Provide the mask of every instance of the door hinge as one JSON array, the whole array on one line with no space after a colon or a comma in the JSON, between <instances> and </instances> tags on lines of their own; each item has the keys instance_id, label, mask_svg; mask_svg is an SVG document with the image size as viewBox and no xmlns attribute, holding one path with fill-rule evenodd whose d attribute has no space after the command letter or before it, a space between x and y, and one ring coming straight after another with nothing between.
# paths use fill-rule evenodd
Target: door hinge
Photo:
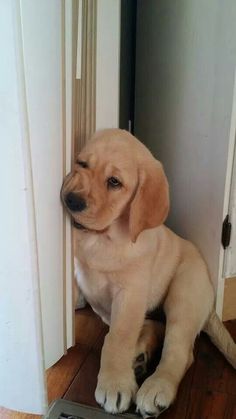
<instances>
[{"instance_id":1,"label":"door hinge","mask_svg":"<svg viewBox=\"0 0 236 419\"><path fill-rule=\"evenodd\" d=\"M230 242L231 234L231 228L232 226L230 221L229 220L229 214L227 214L223 222L222 228L222 232L221 241L223 248L225 249L229 246Z\"/></svg>"}]
</instances>

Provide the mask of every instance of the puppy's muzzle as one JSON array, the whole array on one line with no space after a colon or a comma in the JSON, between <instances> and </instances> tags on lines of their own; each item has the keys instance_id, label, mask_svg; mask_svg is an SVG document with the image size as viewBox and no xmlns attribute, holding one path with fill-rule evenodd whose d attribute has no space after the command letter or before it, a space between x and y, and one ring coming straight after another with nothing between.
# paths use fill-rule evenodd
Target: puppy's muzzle
<instances>
[{"instance_id":1,"label":"puppy's muzzle","mask_svg":"<svg viewBox=\"0 0 236 419\"><path fill-rule=\"evenodd\" d=\"M70 192L65 196L65 203L69 210L77 212L81 212L86 209L87 205L86 206L86 202L78 193Z\"/></svg>"}]
</instances>

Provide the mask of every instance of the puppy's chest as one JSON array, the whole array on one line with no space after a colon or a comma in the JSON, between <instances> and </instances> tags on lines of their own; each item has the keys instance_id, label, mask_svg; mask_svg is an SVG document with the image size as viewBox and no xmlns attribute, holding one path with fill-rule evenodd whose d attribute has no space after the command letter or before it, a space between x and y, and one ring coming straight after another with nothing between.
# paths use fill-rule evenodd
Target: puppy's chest
<instances>
[{"instance_id":1,"label":"puppy's chest","mask_svg":"<svg viewBox=\"0 0 236 419\"><path fill-rule=\"evenodd\" d=\"M111 274L102 272L88 268L88 267L78 261L78 266L77 270L76 275L77 282L85 297L88 302L92 307L95 312L102 318L105 323L109 324L110 322L111 307L113 298L119 287L111 281L113 280L110 278Z\"/></svg>"},{"instance_id":2,"label":"puppy's chest","mask_svg":"<svg viewBox=\"0 0 236 419\"><path fill-rule=\"evenodd\" d=\"M114 243L109 238L90 235L80 242L79 245L78 253L81 264L85 264L91 270L99 271L108 273L109 272L119 271L127 262L127 253L126 244Z\"/></svg>"}]
</instances>

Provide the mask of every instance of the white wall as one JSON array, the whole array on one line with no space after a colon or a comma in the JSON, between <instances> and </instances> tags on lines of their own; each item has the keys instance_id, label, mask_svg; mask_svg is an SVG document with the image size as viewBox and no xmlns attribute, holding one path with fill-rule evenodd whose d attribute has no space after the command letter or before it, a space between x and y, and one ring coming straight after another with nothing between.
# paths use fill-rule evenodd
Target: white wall
<instances>
[{"instance_id":1,"label":"white wall","mask_svg":"<svg viewBox=\"0 0 236 419\"><path fill-rule=\"evenodd\" d=\"M236 0L224 2L218 0L200 1L190 0L149 0L148 2L138 0L137 35L136 88L135 119L135 134L146 143L159 159L163 161L170 184L171 200L171 211L168 223L180 234L193 240L200 248L208 263L213 281L217 284L223 212L223 207L228 148L236 59Z\"/></svg>"}]
</instances>

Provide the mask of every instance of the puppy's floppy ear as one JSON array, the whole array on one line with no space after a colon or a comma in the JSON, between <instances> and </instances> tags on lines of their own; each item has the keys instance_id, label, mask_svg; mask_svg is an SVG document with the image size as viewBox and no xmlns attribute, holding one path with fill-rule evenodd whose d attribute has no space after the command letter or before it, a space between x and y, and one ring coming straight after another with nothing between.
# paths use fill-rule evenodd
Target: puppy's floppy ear
<instances>
[{"instance_id":1,"label":"puppy's floppy ear","mask_svg":"<svg viewBox=\"0 0 236 419\"><path fill-rule=\"evenodd\" d=\"M169 191L168 182L161 163L153 158L146 162L146 166L139 169L139 179L136 193L130 206L129 223L129 229L132 241L135 242L138 236L143 230L156 227L162 224L167 217L169 209Z\"/></svg>"}]
</instances>

